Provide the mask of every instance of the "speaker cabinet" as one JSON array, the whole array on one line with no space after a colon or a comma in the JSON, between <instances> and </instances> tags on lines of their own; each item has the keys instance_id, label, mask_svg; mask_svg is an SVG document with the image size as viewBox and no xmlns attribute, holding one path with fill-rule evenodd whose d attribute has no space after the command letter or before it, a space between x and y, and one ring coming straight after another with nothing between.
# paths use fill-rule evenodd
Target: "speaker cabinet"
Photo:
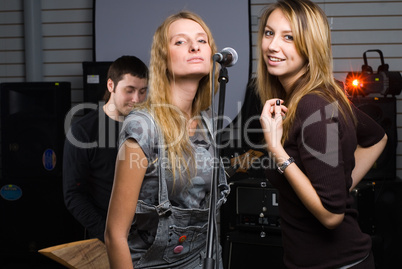
<instances>
[{"instance_id":1,"label":"speaker cabinet","mask_svg":"<svg viewBox=\"0 0 402 269\"><path fill-rule=\"evenodd\" d=\"M278 193L276 189L272 187L268 180L261 178L248 178L248 179L231 182L231 194L228 198L227 202L223 205L221 213L221 229L223 233L225 233L230 230L237 230L262 232L280 234L280 221L278 203Z\"/></svg>"},{"instance_id":2,"label":"speaker cabinet","mask_svg":"<svg viewBox=\"0 0 402 269\"><path fill-rule=\"evenodd\" d=\"M280 269L285 268L283 261L283 250L281 236L279 235L270 235L266 237L261 237L258 233L239 231L232 231L226 237L226 241L224 247L223 258L224 268L227 269L261 268L269 268Z\"/></svg>"},{"instance_id":3,"label":"speaker cabinet","mask_svg":"<svg viewBox=\"0 0 402 269\"><path fill-rule=\"evenodd\" d=\"M0 268L45 268L38 265L54 265L48 268L61 268L49 259L38 253L38 250L52 246L84 239L84 229L72 216L65 207L63 197L61 178L48 179L38 178L21 179L3 180L1 185L0 210L1 214L0 229ZM14 267L20 263L26 266ZM11 267L5 267L6 264Z\"/></svg>"},{"instance_id":4,"label":"speaker cabinet","mask_svg":"<svg viewBox=\"0 0 402 269\"><path fill-rule=\"evenodd\" d=\"M221 213L221 244L223 247L224 265L226 269L249 268L285 268L283 265L283 251L280 230L280 222L277 198L277 191L265 178L248 178L248 179L231 182L231 192L226 203L222 206Z\"/></svg>"},{"instance_id":5,"label":"speaker cabinet","mask_svg":"<svg viewBox=\"0 0 402 269\"><path fill-rule=\"evenodd\" d=\"M359 213L358 221L363 232L371 235L372 241L372 248L376 265L376 269L397 268L402 268L402 259L399 257L402 250L401 240L402 242L402 181L399 179L395 180L365 181L360 182L352 192L355 199L355 207Z\"/></svg>"},{"instance_id":6,"label":"speaker cabinet","mask_svg":"<svg viewBox=\"0 0 402 269\"><path fill-rule=\"evenodd\" d=\"M374 215L376 232L373 237L373 251L377 269L396 268L402 268L402 260L401 256L402 250L402 199L402 181L399 179L391 181L379 181L375 182L374 201Z\"/></svg>"},{"instance_id":7,"label":"speaker cabinet","mask_svg":"<svg viewBox=\"0 0 402 269\"><path fill-rule=\"evenodd\" d=\"M12 257L17 257L22 260L27 259L30 263L34 263L42 258L37 250L55 245L83 239L84 230L73 218L64 205L62 186L62 161L64 141L64 119L71 106L71 87L69 82L31 82L27 83L0 83L1 113L1 146L2 168L0 182L0 210L1 214L0 229L0 253L1 261L16 262ZM31 268L28 265L16 268ZM55 266L51 268L59 268Z\"/></svg>"},{"instance_id":8,"label":"speaker cabinet","mask_svg":"<svg viewBox=\"0 0 402 269\"><path fill-rule=\"evenodd\" d=\"M375 183L373 182L362 181L351 191L354 201L353 207L357 210L359 214L358 216L358 220L360 228L363 232L370 235L374 235L376 231L376 227L374 221L374 214L375 200L374 196L375 188Z\"/></svg>"},{"instance_id":9,"label":"speaker cabinet","mask_svg":"<svg viewBox=\"0 0 402 269\"><path fill-rule=\"evenodd\" d=\"M102 100L106 90L107 90L107 76L108 70L112 62L110 61L104 61L100 62L82 62L83 74L84 96L84 102L88 102L98 104L98 102Z\"/></svg>"},{"instance_id":10,"label":"speaker cabinet","mask_svg":"<svg viewBox=\"0 0 402 269\"><path fill-rule=\"evenodd\" d=\"M3 179L19 178L30 178L61 177L62 173L62 155L64 140L64 118L71 106L71 87L69 82L31 82L27 83L4 83L0 84L1 97L1 129L2 141L1 145L2 161L2 175Z\"/></svg>"},{"instance_id":11,"label":"speaker cabinet","mask_svg":"<svg viewBox=\"0 0 402 269\"><path fill-rule=\"evenodd\" d=\"M372 180L393 180L396 176L396 156L397 140L396 115L396 97L355 97L351 99L353 104L368 115L380 125L385 131L388 137L388 142L383 152L374 165L363 179Z\"/></svg>"}]
</instances>

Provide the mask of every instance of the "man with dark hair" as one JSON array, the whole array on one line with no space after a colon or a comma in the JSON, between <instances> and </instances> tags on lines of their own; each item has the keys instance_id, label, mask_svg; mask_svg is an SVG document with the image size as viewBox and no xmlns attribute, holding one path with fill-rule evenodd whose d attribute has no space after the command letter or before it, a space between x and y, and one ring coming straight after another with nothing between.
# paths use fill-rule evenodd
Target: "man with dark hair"
<instances>
[{"instance_id":1,"label":"man with dark hair","mask_svg":"<svg viewBox=\"0 0 402 269\"><path fill-rule=\"evenodd\" d=\"M134 56L122 56L113 62L108 70L107 89L104 96L105 104L100 102L98 108L88 113L72 125L67 136L64 147L63 168L63 189L65 205L78 222L86 229L86 238L97 238L104 241L104 232L109 200L113 183L119 134L124 117L128 115L135 103L142 102L146 99L148 79L148 68L141 60Z\"/></svg>"}]
</instances>

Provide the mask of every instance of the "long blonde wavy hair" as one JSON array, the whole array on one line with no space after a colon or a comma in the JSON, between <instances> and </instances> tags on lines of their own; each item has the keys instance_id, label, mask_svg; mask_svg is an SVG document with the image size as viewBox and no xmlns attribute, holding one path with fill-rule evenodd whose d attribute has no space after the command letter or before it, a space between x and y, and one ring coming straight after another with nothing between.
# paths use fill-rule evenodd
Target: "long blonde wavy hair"
<instances>
[{"instance_id":1,"label":"long blonde wavy hair","mask_svg":"<svg viewBox=\"0 0 402 269\"><path fill-rule=\"evenodd\" d=\"M296 110L298 104L301 98L306 95L312 93L322 96L331 103L336 103L343 118L350 114L352 118L355 121L349 101L344 91L336 81L333 76L333 61L331 43L330 29L327 18L325 14L320 7L308 0L277 0L279 1L269 6L262 14L258 34L258 47L260 55L257 70L257 75L256 86L262 105L268 100L274 98L279 98L284 100L288 110L285 120L283 122L284 134L282 138L282 143L287 140L289 130L295 118ZM305 72L292 86L291 91L287 94L276 76L269 74L263 57L262 46L266 23L271 13L279 8L290 23L294 42L297 51L306 61Z\"/></svg>"},{"instance_id":2,"label":"long blonde wavy hair","mask_svg":"<svg viewBox=\"0 0 402 269\"><path fill-rule=\"evenodd\" d=\"M209 28L199 15L189 11L182 11L168 17L157 29L154 35L151 51L150 66L149 92L147 100L140 107L144 107L148 109L160 127L164 140L164 147L175 179L177 170L189 172L189 163L195 166L194 155L190 144L189 135L187 129L188 122L182 111L177 107L172 104L172 98L170 89L171 81L174 80L174 74L170 73L168 68L169 52L169 41L168 37L170 24L180 19L188 19L196 22L203 28L207 35L209 44L211 49L211 56L217 52L216 45L211 32ZM201 78L192 106L191 118L200 117L200 112L211 106L211 89L212 79L217 80L217 71L212 76L212 66L213 62L211 59L211 73ZM191 162L188 163L184 156L190 156ZM216 92L217 86L213 91Z\"/></svg>"}]
</instances>

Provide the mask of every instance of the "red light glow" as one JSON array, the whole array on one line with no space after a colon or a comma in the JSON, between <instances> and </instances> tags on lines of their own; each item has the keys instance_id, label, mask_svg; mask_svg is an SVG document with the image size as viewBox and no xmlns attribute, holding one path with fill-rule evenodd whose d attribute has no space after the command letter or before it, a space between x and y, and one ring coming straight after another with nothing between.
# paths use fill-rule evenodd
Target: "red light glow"
<instances>
[{"instance_id":1,"label":"red light glow","mask_svg":"<svg viewBox=\"0 0 402 269\"><path fill-rule=\"evenodd\" d=\"M350 94L354 95L355 94L359 94L364 92L364 76L360 73L349 73L346 79L346 89L349 93Z\"/></svg>"}]
</instances>

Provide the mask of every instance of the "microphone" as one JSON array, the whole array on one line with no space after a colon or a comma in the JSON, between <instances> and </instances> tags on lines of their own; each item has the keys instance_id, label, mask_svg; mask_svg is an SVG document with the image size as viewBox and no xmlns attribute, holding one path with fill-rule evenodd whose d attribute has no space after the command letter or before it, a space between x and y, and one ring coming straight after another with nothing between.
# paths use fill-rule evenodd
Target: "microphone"
<instances>
[{"instance_id":1,"label":"microphone","mask_svg":"<svg viewBox=\"0 0 402 269\"><path fill-rule=\"evenodd\" d=\"M223 66L229 67L235 65L238 60L238 55L236 51L232 48L231 47L227 47L223 49L222 50L222 51L215 54L214 53L213 60L219 63Z\"/></svg>"}]
</instances>

